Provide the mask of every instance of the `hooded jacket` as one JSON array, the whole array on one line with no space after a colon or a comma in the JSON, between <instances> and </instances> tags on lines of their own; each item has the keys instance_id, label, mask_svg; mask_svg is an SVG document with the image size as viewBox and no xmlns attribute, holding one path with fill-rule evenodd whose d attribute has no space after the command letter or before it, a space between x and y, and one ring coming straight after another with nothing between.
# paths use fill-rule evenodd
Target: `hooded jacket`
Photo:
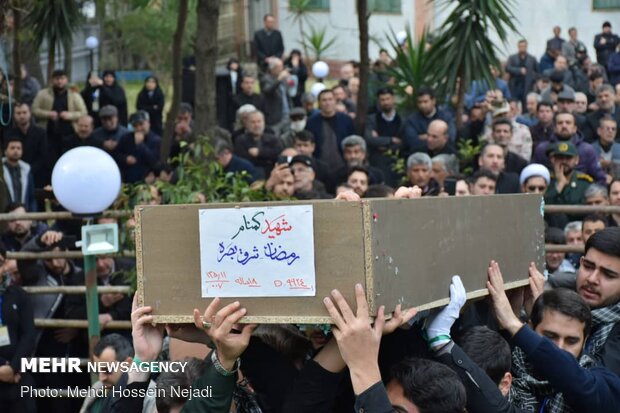
<instances>
[{"instance_id":1,"label":"hooded jacket","mask_svg":"<svg viewBox=\"0 0 620 413\"><path fill-rule=\"evenodd\" d=\"M594 148L584 140L583 134L579 131L569 139L577 148L579 155L579 162L576 169L591 176L595 181L604 185L606 184L606 175L600 165L597 154ZM554 133L549 141L541 142L536 148L532 161L532 163L540 163L546 166L548 169L553 170L547 151L550 145L562 140Z\"/></svg>"}]
</instances>

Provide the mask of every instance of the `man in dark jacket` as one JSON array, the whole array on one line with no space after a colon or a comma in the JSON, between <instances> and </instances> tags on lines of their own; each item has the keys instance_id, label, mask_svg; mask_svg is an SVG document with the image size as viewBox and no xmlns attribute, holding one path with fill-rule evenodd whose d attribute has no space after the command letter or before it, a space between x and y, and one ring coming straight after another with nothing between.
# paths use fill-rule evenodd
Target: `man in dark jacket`
<instances>
[{"instance_id":1,"label":"man in dark jacket","mask_svg":"<svg viewBox=\"0 0 620 413\"><path fill-rule=\"evenodd\" d=\"M525 107L525 100L527 93L531 90L536 78L536 74L539 72L537 61L535 57L527 53L527 48L528 44L526 40L520 40L518 44L518 53L509 57L506 66L506 71L511 75L509 85L513 98L517 99L522 102Z\"/></svg>"},{"instance_id":2,"label":"man in dark jacket","mask_svg":"<svg viewBox=\"0 0 620 413\"><path fill-rule=\"evenodd\" d=\"M217 159L225 172L237 173L246 172L248 182L251 183L255 181L256 170L253 164L247 160L234 155L232 146L224 141L220 141L215 145L214 151Z\"/></svg>"},{"instance_id":3,"label":"man in dark jacket","mask_svg":"<svg viewBox=\"0 0 620 413\"><path fill-rule=\"evenodd\" d=\"M616 95L614 87L608 84L604 84L596 90L596 104L598 108L597 110L587 115L585 125L582 131L586 140L591 143L597 141L599 137L596 132L599 126L599 120L605 116L611 116L620 124L620 107L616 106L615 101ZM615 139L620 141L620 131L616 131Z\"/></svg>"},{"instance_id":4,"label":"man in dark jacket","mask_svg":"<svg viewBox=\"0 0 620 413\"><path fill-rule=\"evenodd\" d=\"M456 139L456 128L454 120L451 114L437 107L434 91L426 87L420 87L417 92L417 96L416 101L418 110L405 120L401 136L406 145L408 153L423 152L427 152L427 131L431 122L438 119L442 120L448 124L448 135L450 143L454 143Z\"/></svg>"},{"instance_id":5,"label":"man in dark jacket","mask_svg":"<svg viewBox=\"0 0 620 413\"><path fill-rule=\"evenodd\" d=\"M597 56L597 60L599 64L606 68L608 61L610 55L614 52L617 45L620 41L620 39L617 35L612 33L612 27L610 22L607 21L603 23L602 29L602 33L596 35L594 39L594 47L596 51Z\"/></svg>"},{"instance_id":6,"label":"man in dark jacket","mask_svg":"<svg viewBox=\"0 0 620 413\"><path fill-rule=\"evenodd\" d=\"M575 117L572 113L564 112L556 114L555 123L555 133L550 140L539 144L536 148L532 161L534 163L541 163L551 170L551 164L547 155L550 145L554 144L560 141L571 141L577 148L579 155L579 163L577 166L577 170L589 175L596 181L603 184L607 181L605 173L600 166L596 152L590 144L586 143L581 132L578 131L575 122Z\"/></svg>"},{"instance_id":7,"label":"man in dark jacket","mask_svg":"<svg viewBox=\"0 0 620 413\"><path fill-rule=\"evenodd\" d=\"M377 93L378 111L369 116L366 126L365 138L367 142L369 153L369 163L374 166L382 170L387 184L393 187L398 186L398 176L393 170L394 158L387 154L388 150L394 153L403 151L403 141L399 136L403 120L396 110L394 92L389 88L381 88Z\"/></svg>"},{"instance_id":8,"label":"man in dark jacket","mask_svg":"<svg viewBox=\"0 0 620 413\"><path fill-rule=\"evenodd\" d=\"M530 130L534 147L541 142L550 140L554 131L554 125L553 118L554 114L553 109L553 103L541 101L537 105L537 118L538 122L533 126L530 127Z\"/></svg>"},{"instance_id":9,"label":"man in dark jacket","mask_svg":"<svg viewBox=\"0 0 620 413\"><path fill-rule=\"evenodd\" d=\"M124 182L133 183L142 181L150 171L154 169L158 163L160 154L161 138L150 130L150 126L148 114L144 111L138 111L131 116L130 121L133 125L134 131L126 134L122 137L114 153L114 157L123 175Z\"/></svg>"},{"instance_id":10,"label":"man in dark jacket","mask_svg":"<svg viewBox=\"0 0 620 413\"><path fill-rule=\"evenodd\" d=\"M97 128L93 133L93 138L102 144L102 149L106 150L108 153L112 153L116 148L122 136L128 133L130 130L119 124L118 111L115 106L109 105L102 108L99 113L101 123L101 127Z\"/></svg>"},{"instance_id":11,"label":"man in dark jacket","mask_svg":"<svg viewBox=\"0 0 620 413\"><path fill-rule=\"evenodd\" d=\"M501 272L497 263L493 261L488 271L488 286L496 316L501 327L509 333L516 348L513 353L515 378L512 395L513 403L525 409L536 411L547 405L550 411L565 411L569 406L576 411L615 412L620 402L620 379L611 369L596 365L588 352L586 337L593 338L591 334L594 317L583 297L568 289L555 289L542 293L535 302L531 312L531 322L533 330L517 318L505 293Z\"/></svg>"},{"instance_id":12,"label":"man in dark jacket","mask_svg":"<svg viewBox=\"0 0 620 413\"><path fill-rule=\"evenodd\" d=\"M494 143L489 143L482 148L478 161L478 166L483 169L490 171L497 177L496 188L495 192L499 194L520 193L519 175L517 173L505 171L506 163L506 153L504 149L501 145Z\"/></svg>"},{"instance_id":13,"label":"man in dark jacket","mask_svg":"<svg viewBox=\"0 0 620 413\"><path fill-rule=\"evenodd\" d=\"M6 138L16 135L21 138L23 146L22 160L30 165L34 180L35 188L42 188L51 182L51 171L48 151L47 136L46 130L37 126L32 122L32 116L30 108L26 103L19 103L14 106L14 123L15 127L5 131L3 146L6 142Z\"/></svg>"},{"instance_id":14,"label":"man in dark jacket","mask_svg":"<svg viewBox=\"0 0 620 413\"><path fill-rule=\"evenodd\" d=\"M265 122L263 114L259 110L248 114L248 124L246 133L238 137L235 143L235 155L250 161L256 168L255 179L264 179L269 176L279 154L283 148L281 142L275 135L265 132Z\"/></svg>"},{"instance_id":15,"label":"man in dark jacket","mask_svg":"<svg viewBox=\"0 0 620 413\"><path fill-rule=\"evenodd\" d=\"M348 115L336 111L336 101L333 93L330 89L325 89L319 93L318 99L320 113L311 116L307 122L306 129L312 133L315 138L316 146L314 155L318 159L326 163L330 173L338 170L345 164L342 156L341 143L344 138L355 133L355 131L352 119Z\"/></svg>"},{"instance_id":16,"label":"man in dark jacket","mask_svg":"<svg viewBox=\"0 0 620 413\"><path fill-rule=\"evenodd\" d=\"M0 331L0 404L6 413L33 413L37 411L34 398L22 397L20 391L21 386L34 387L34 382L30 374L21 371L21 360L31 356L34 349L35 339L35 332L33 312L29 296L23 289L15 285L11 285L11 277L3 271L0 275ZM4 264L4 255L1 260Z\"/></svg>"},{"instance_id":17,"label":"man in dark jacket","mask_svg":"<svg viewBox=\"0 0 620 413\"><path fill-rule=\"evenodd\" d=\"M91 116L85 115L78 119L74 133L63 138L63 146L62 150L63 154L68 151L75 148L85 146L89 146L98 148L102 148L102 142L95 139L93 135L94 127L94 122Z\"/></svg>"},{"instance_id":18,"label":"man in dark jacket","mask_svg":"<svg viewBox=\"0 0 620 413\"><path fill-rule=\"evenodd\" d=\"M267 59L273 57L282 58L284 51L284 46L282 36L280 31L276 29L276 20L274 16L270 14L266 14L263 19L264 23L264 28L255 32L254 37L254 45L257 57L257 63L261 69L265 69L267 66Z\"/></svg>"}]
</instances>

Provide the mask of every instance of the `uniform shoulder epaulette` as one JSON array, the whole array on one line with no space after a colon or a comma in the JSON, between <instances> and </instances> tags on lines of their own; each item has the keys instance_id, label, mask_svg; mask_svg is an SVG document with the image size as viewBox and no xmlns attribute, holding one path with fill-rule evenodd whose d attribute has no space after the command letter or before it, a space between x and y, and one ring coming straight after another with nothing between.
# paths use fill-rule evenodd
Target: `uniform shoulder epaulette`
<instances>
[{"instance_id":1,"label":"uniform shoulder epaulette","mask_svg":"<svg viewBox=\"0 0 620 413\"><path fill-rule=\"evenodd\" d=\"M583 173L577 173L577 177L578 179L582 179L587 181L590 183L594 182L594 180L590 175Z\"/></svg>"}]
</instances>

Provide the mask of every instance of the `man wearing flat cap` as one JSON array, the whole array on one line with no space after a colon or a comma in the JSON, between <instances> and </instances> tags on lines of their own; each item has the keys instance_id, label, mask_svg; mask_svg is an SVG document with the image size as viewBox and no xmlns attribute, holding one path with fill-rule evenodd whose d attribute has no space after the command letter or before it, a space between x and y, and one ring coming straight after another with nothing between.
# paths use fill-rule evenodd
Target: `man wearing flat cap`
<instances>
[{"instance_id":1,"label":"man wearing flat cap","mask_svg":"<svg viewBox=\"0 0 620 413\"><path fill-rule=\"evenodd\" d=\"M149 114L145 111L138 111L130 116L129 121L134 130L121 137L120 141L114 152L114 157L118 164L123 177L123 182L132 183L143 181L147 174L151 171L155 169L159 161L161 142L161 138L150 130Z\"/></svg>"},{"instance_id":2,"label":"man wearing flat cap","mask_svg":"<svg viewBox=\"0 0 620 413\"><path fill-rule=\"evenodd\" d=\"M579 155L576 147L571 141L560 141L552 145L548 151L553 169L553 173L549 187L545 196L545 201L550 204L578 205L584 203L586 190L593 181L592 177L584 173L579 172L575 169L579 162Z\"/></svg>"}]
</instances>

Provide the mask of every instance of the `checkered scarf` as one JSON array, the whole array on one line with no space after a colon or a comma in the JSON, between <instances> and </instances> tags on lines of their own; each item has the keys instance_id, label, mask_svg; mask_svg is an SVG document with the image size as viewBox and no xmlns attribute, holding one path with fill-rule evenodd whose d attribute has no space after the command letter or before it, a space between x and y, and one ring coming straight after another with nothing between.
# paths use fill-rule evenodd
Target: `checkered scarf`
<instances>
[{"instance_id":1,"label":"checkered scarf","mask_svg":"<svg viewBox=\"0 0 620 413\"><path fill-rule=\"evenodd\" d=\"M587 341L584 349L584 353L592 357L596 358L604 346L612 329L616 323L620 322L620 301L614 305L602 308L596 309L592 311L592 326L591 333Z\"/></svg>"},{"instance_id":2,"label":"checkered scarf","mask_svg":"<svg viewBox=\"0 0 620 413\"><path fill-rule=\"evenodd\" d=\"M510 399L513 405L524 410L553 413L570 413L575 411L566 404L563 395L555 391L549 382L537 380L532 374L533 368L526 360L526 355L520 348L516 347L513 352L513 372L514 378L510 392ZM597 364L595 359L602 349L615 323L620 322L620 302L612 306L598 309L592 311L592 326L591 333L579 362L580 366L584 368L590 368Z\"/></svg>"}]
</instances>

